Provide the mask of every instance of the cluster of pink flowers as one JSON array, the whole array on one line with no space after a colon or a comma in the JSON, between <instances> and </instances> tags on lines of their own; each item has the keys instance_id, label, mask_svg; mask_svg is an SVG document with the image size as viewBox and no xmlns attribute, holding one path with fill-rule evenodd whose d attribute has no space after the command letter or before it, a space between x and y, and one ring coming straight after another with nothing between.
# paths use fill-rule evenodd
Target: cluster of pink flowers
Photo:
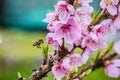
<instances>
[{"instance_id":1,"label":"cluster of pink flowers","mask_svg":"<svg viewBox=\"0 0 120 80\"><path fill-rule=\"evenodd\" d=\"M104 35L108 33L115 33L117 29L120 29L120 5L117 9L117 6L116 6L119 2L119 0L102 0L100 4L101 8L105 10L106 9L109 14L113 17L114 17L113 19L109 18L110 19L105 19L98 24L93 26L90 27L92 27L90 31L89 28L89 27L93 20L92 19L92 15L94 11L93 7L88 4L92 2L92 0L78 0L78 3L82 5L81 6L76 8L75 9L73 5L67 3L66 1L59 1L55 6L55 11L53 12L49 12L46 16L46 17L43 21L49 23L47 27L47 28L50 32L48 34L46 38L46 42L49 44L51 44L53 49L57 51L59 47L63 45L63 39L67 47L68 51L71 52L70 56L65 57L62 61L58 62L53 66L52 71L56 78L59 80L65 76L73 69L75 69L77 72L78 67L81 66L86 63L89 58L89 56L99 49L102 49L106 47L107 46ZM120 65L116 65L116 62L120 61L118 60L116 61L111 61L108 65L107 63L106 71L106 75L107 73L110 77L112 75L111 70L110 72L109 67L113 67L117 70ZM81 54L75 54L73 50L74 46L82 47L80 48L84 49L84 52ZM118 75L114 76L112 77L117 77ZM119 74L120 76L120 72L119 70Z\"/></svg>"},{"instance_id":2,"label":"cluster of pink flowers","mask_svg":"<svg viewBox=\"0 0 120 80\"><path fill-rule=\"evenodd\" d=\"M65 57L62 62L59 62L53 66L52 71L55 76L57 80L61 80L61 78L62 78L67 75L68 75L70 71L75 70L77 71L78 69L78 67L82 66L84 64L83 61L82 57L78 54L72 54L68 57Z\"/></svg>"}]
</instances>

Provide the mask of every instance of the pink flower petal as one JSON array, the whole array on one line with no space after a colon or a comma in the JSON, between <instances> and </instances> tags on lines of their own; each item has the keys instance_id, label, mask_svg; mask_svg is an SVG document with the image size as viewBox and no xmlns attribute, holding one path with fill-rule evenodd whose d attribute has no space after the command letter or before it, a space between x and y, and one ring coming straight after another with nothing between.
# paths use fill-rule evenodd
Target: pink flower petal
<instances>
[{"instance_id":1,"label":"pink flower petal","mask_svg":"<svg viewBox=\"0 0 120 80\"><path fill-rule=\"evenodd\" d=\"M119 55L120 55L120 41L119 41L115 43L113 48L115 52Z\"/></svg>"},{"instance_id":2,"label":"pink flower petal","mask_svg":"<svg viewBox=\"0 0 120 80\"><path fill-rule=\"evenodd\" d=\"M119 1L120 0L111 0L113 5L117 5Z\"/></svg>"},{"instance_id":3,"label":"pink flower petal","mask_svg":"<svg viewBox=\"0 0 120 80\"><path fill-rule=\"evenodd\" d=\"M42 21L46 22L50 22L54 20L56 15L54 12L49 12L48 14L47 12L46 18Z\"/></svg>"},{"instance_id":4,"label":"pink flower petal","mask_svg":"<svg viewBox=\"0 0 120 80\"><path fill-rule=\"evenodd\" d=\"M70 44L69 45L68 43L67 48L69 52L72 51L72 50L74 46Z\"/></svg>"},{"instance_id":5,"label":"pink flower petal","mask_svg":"<svg viewBox=\"0 0 120 80\"><path fill-rule=\"evenodd\" d=\"M56 78L57 80L61 80L65 75L65 74L62 70L58 69L57 71L56 67L57 69L57 65L54 65L52 68L52 72Z\"/></svg>"},{"instance_id":6,"label":"pink flower petal","mask_svg":"<svg viewBox=\"0 0 120 80\"><path fill-rule=\"evenodd\" d=\"M82 56L82 61L85 65L86 64L89 58L89 55L87 53L83 53Z\"/></svg>"},{"instance_id":7,"label":"pink flower petal","mask_svg":"<svg viewBox=\"0 0 120 80\"><path fill-rule=\"evenodd\" d=\"M59 14L59 18L61 21L61 22L66 24L69 18L70 18L70 14L69 13L64 11L65 12L63 12Z\"/></svg>"},{"instance_id":8,"label":"pink flower petal","mask_svg":"<svg viewBox=\"0 0 120 80\"><path fill-rule=\"evenodd\" d=\"M113 16L117 14L117 7L113 5L108 5L107 8L108 12L112 15L113 15Z\"/></svg>"},{"instance_id":9,"label":"pink flower petal","mask_svg":"<svg viewBox=\"0 0 120 80\"><path fill-rule=\"evenodd\" d=\"M114 23L117 29L120 29L120 15L115 19Z\"/></svg>"},{"instance_id":10,"label":"pink flower petal","mask_svg":"<svg viewBox=\"0 0 120 80\"><path fill-rule=\"evenodd\" d=\"M118 78L120 75L120 69L118 69L115 65L111 64L109 64L109 65L105 67L105 71L106 75L108 75L110 77L114 78Z\"/></svg>"},{"instance_id":11,"label":"pink flower petal","mask_svg":"<svg viewBox=\"0 0 120 80\"><path fill-rule=\"evenodd\" d=\"M100 5L101 8L104 9L107 7L105 2L103 1L105 0L101 0Z\"/></svg>"},{"instance_id":12,"label":"pink flower petal","mask_svg":"<svg viewBox=\"0 0 120 80\"><path fill-rule=\"evenodd\" d=\"M52 46L53 50L57 50L59 46L58 42L57 41L53 41Z\"/></svg>"},{"instance_id":13,"label":"pink flower petal","mask_svg":"<svg viewBox=\"0 0 120 80\"><path fill-rule=\"evenodd\" d=\"M116 24L115 26L113 22L110 26L110 32L113 34L115 34L117 29L116 28Z\"/></svg>"},{"instance_id":14,"label":"pink flower petal","mask_svg":"<svg viewBox=\"0 0 120 80\"><path fill-rule=\"evenodd\" d=\"M120 59L114 59L116 60L112 60L112 62L115 66L120 67Z\"/></svg>"}]
</instances>

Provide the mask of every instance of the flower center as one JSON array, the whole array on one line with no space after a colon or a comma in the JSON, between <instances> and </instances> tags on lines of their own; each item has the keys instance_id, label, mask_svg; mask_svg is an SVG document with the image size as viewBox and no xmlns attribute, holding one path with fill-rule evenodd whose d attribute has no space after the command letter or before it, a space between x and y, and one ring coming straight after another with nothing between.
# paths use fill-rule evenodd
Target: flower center
<instances>
[{"instance_id":1,"label":"flower center","mask_svg":"<svg viewBox=\"0 0 120 80\"><path fill-rule=\"evenodd\" d=\"M67 4L61 4L60 7L65 10L68 11Z\"/></svg>"},{"instance_id":2,"label":"flower center","mask_svg":"<svg viewBox=\"0 0 120 80\"><path fill-rule=\"evenodd\" d=\"M62 27L63 32L67 32L71 31L70 25L71 26L70 24L64 24Z\"/></svg>"},{"instance_id":3,"label":"flower center","mask_svg":"<svg viewBox=\"0 0 120 80\"><path fill-rule=\"evenodd\" d=\"M65 9L67 9L67 5L65 4L61 4L60 6Z\"/></svg>"},{"instance_id":4,"label":"flower center","mask_svg":"<svg viewBox=\"0 0 120 80\"><path fill-rule=\"evenodd\" d=\"M62 68L61 67L62 62L61 61L57 63L56 71Z\"/></svg>"}]
</instances>

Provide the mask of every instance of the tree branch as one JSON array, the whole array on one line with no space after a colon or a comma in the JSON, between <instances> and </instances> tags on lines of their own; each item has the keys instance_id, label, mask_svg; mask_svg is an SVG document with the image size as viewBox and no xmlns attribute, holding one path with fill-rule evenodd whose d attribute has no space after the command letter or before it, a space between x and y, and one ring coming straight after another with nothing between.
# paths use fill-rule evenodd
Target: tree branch
<instances>
[{"instance_id":1,"label":"tree branch","mask_svg":"<svg viewBox=\"0 0 120 80\"><path fill-rule=\"evenodd\" d=\"M39 70L36 71L32 73L31 78L30 76L29 80L39 80L46 76L46 74L50 71L52 67L54 62L57 60L59 61L60 60L68 54L69 54L68 50L64 47L60 47L58 51L56 51L55 55L50 57L48 60L48 62L40 67Z\"/></svg>"},{"instance_id":2,"label":"tree branch","mask_svg":"<svg viewBox=\"0 0 120 80\"><path fill-rule=\"evenodd\" d=\"M81 70L78 75L77 75L71 79L69 80L72 80L76 78L81 80L86 76L85 72L90 69L92 69L92 71L93 71L99 68L104 66L104 62L107 60L110 60L114 58L117 54L115 52L111 52L113 53L107 54L99 59L96 63L92 62L86 67L82 69Z\"/></svg>"}]
</instances>

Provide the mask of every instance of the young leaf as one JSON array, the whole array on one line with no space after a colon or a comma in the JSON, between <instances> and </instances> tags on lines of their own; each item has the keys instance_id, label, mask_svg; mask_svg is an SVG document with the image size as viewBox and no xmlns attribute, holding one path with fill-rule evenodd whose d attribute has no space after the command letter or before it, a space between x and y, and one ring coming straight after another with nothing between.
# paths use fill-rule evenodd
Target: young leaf
<instances>
[{"instance_id":1,"label":"young leaf","mask_svg":"<svg viewBox=\"0 0 120 80\"><path fill-rule=\"evenodd\" d=\"M113 50L114 42L113 40L102 52L103 53L108 53L112 51Z\"/></svg>"},{"instance_id":2,"label":"young leaf","mask_svg":"<svg viewBox=\"0 0 120 80\"><path fill-rule=\"evenodd\" d=\"M75 9L79 7L80 5L78 2L78 0L76 0L73 5L73 6Z\"/></svg>"},{"instance_id":3,"label":"young leaf","mask_svg":"<svg viewBox=\"0 0 120 80\"><path fill-rule=\"evenodd\" d=\"M92 69L90 69L86 71L85 74L85 75L89 75L92 71Z\"/></svg>"},{"instance_id":4,"label":"young leaf","mask_svg":"<svg viewBox=\"0 0 120 80\"><path fill-rule=\"evenodd\" d=\"M92 60L95 62L98 58L101 52L100 48L99 50L95 51L97 52L92 56Z\"/></svg>"}]
</instances>

